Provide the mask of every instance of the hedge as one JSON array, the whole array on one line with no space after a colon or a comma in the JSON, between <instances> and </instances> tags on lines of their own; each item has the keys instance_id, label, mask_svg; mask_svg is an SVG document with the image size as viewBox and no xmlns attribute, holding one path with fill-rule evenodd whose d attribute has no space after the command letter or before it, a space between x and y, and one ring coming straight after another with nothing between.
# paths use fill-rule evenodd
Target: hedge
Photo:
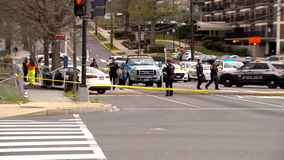
<instances>
[{"instance_id":1,"label":"hedge","mask_svg":"<svg viewBox=\"0 0 284 160\"><path fill-rule=\"evenodd\" d=\"M210 48L210 47L212 44L212 40L204 40L203 42L203 46L206 48Z\"/></svg>"},{"instance_id":2,"label":"hedge","mask_svg":"<svg viewBox=\"0 0 284 160\"><path fill-rule=\"evenodd\" d=\"M233 46L232 48L232 52L235 54L242 56L246 56L247 54L248 48L240 47Z\"/></svg>"},{"instance_id":3,"label":"hedge","mask_svg":"<svg viewBox=\"0 0 284 160\"><path fill-rule=\"evenodd\" d=\"M215 49L220 50L221 50L220 47L220 45L224 44L221 42L216 42L215 45Z\"/></svg>"},{"instance_id":4,"label":"hedge","mask_svg":"<svg viewBox=\"0 0 284 160\"><path fill-rule=\"evenodd\" d=\"M155 53L155 52L159 53L163 53L164 51L165 45L161 44L157 44L154 46L149 46L149 53Z\"/></svg>"},{"instance_id":5,"label":"hedge","mask_svg":"<svg viewBox=\"0 0 284 160\"><path fill-rule=\"evenodd\" d=\"M204 36L203 38L202 36L202 41L208 40L217 41L222 41L223 39L223 37L215 36Z\"/></svg>"}]
</instances>

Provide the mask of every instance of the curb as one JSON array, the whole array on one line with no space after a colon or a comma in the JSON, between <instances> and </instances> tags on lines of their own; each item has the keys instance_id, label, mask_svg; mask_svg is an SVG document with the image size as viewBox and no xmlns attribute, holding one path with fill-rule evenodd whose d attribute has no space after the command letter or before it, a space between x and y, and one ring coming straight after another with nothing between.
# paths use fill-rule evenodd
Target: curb
<instances>
[{"instance_id":1,"label":"curb","mask_svg":"<svg viewBox=\"0 0 284 160\"><path fill-rule=\"evenodd\" d=\"M55 116L62 115L77 114L92 113L109 112L119 111L119 109L114 106L110 105L108 105L100 107L93 107L77 108L59 109L48 109L40 111L33 112L21 115L16 115L11 117L29 116ZM5 118L7 118L6 116Z\"/></svg>"}]
</instances>

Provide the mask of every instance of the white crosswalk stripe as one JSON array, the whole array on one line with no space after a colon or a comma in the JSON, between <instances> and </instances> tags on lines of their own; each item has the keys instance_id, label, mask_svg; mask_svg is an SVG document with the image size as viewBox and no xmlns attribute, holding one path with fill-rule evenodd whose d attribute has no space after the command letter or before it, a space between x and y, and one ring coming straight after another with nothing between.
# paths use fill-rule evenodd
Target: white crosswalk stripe
<instances>
[{"instance_id":1,"label":"white crosswalk stripe","mask_svg":"<svg viewBox=\"0 0 284 160\"><path fill-rule=\"evenodd\" d=\"M55 159L107 159L99 146L93 136L87 128L87 127L81 119L80 116L75 114L75 119L62 119L55 121L45 121L23 120L0 120L0 160L15 160L19 159L24 160Z\"/></svg>"}]
</instances>

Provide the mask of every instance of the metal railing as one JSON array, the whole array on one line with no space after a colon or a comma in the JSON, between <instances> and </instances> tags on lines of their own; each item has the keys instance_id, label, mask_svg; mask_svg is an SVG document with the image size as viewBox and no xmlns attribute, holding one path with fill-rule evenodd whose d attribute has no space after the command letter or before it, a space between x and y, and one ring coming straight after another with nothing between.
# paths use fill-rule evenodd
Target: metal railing
<instances>
[{"instance_id":1,"label":"metal railing","mask_svg":"<svg viewBox=\"0 0 284 160\"><path fill-rule=\"evenodd\" d=\"M23 76L23 73L22 68L13 63L13 61L6 63L5 62L4 58L1 59L0 60L0 85L2 89L1 93L0 91L0 95L2 98L6 98L7 96L11 96L15 95L15 91L19 97L23 97L24 95L24 87L23 78L20 76ZM2 96L1 94L2 92Z\"/></svg>"}]
</instances>

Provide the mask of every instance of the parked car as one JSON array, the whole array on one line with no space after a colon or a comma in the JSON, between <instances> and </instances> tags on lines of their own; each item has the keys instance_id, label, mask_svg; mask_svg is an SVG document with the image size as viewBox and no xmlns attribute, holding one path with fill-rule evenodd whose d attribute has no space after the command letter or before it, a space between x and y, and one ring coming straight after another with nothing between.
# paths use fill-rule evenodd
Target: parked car
<instances>
[{"instance_id":1,"label":"parked car","mask_svg":"<svg viewBox=\"0 0 284 160\"><path fill-rule=\"evenodd\" d=\"M126 62L127 58L126 56L110 56L108 60L107 59L107 64L108 66L111 62L112 64L113 59L117 60L116 61L116 63L121 64Z\"/></svg>"},{"instance_id":2,"label":"parked car","mask_svg":"<svg viewBox=\"0 0 284 160\"><path fill-rule=\"evenodd\" d=\"M202 63L203 69L204 82L205 81L211 80L210 73L211 73L210 66L211 65L203 64ZM187 81L190 81L192 79L196 80L198 79L196 71L196 66L189 68L188 71L189 80Z\"/></svg>"},{"instance_id":3,"label":"parked car","mask_svg":"<svg viewBox=\"0 0 284 160\"><path fill-rule=\"evenodd\" d=\"M188 81L190 81L191 80L189 76L189 73L190 69L195 68L197 63L198 62L192 61L182 61L178 64L180 64L182 70L186 71L188 75Z\"/></svg>"},{"instance_id":4,"label":"parked car","mask_svg":"<svg viewBox=\"0 0 284 160\"><path fill-rule=\"evenodd\" d=\"M69 66L66 70L62 67L61 67L53 71L48 67L46 66L42 66L42 68L40 72L40 82L40 86L44 86L54 88L65 89L66 86L64 80L66 80L67 78L66 74L71 76L73 73L74 68ZM111 85L110 78L108 74L106 74L99 70L95 68L91 67L86 67L86 81L88 89L92 91L96 91L100 94L102 94L106 92L106 90L110 90L111 87L108 85ZM78 80L76 81L81 81L81 71L82 67L81 66L77 66ZM47 80L47 79L51 79L52 80Z\"/></svg>"},{"instance_id":5,"label":"parked car","mask_svg":"<svg viewBox=\"0 0 284 160\"><path fill-rule=\"evenodd\" d=\"M269 61L284 61L284 55L279 55L281 56L275 55L269 57Z\"/></svg>"},{"instance_id":6,"label":"parked car","mask_svg":"<svg viewBox=\"0 0 284 160\"><path fill-rule=\"evenodd\" d=\"M217 59L217 56L213 55L205 55L201 58L202 60L202 62L206 63L206 62L210 64Z\"/></svg>"},{"instance_id":7,"label":"parked car","mask_svg":"<svg viewBox=\"0 0 284 160\"><path fill-rule=\"evenodd\" d=\"M253 57L248 56L246 57L240 57L234 60L235 61L241 62L245 64L246 63L253 61Z\"/></svg>"},{"instance_id":8,"label":"parked car","mask_svg":"<svg viewBox=\"0 0 284 160\"><path fill-rule=\"evenodd\" d=\"M237 55L224 55L222 57L218 57L216 60L216 63L218 66L220 62L226 59L232 59L234 60L240 57Z\"/></svg>"},{"instance_id":9,"label":"parked car","mask_svg":"<svg viewBox=\"0 0 284 160\"><path fill-rule=\"evenodd\" d=\"M269 61L269 58L271 57L259 57L255 60L258 61Z\"/></svg>"},{"instance_id":10,"label":"parked car","mask_svg":"<svg viewBox=\"0 0 284 160\"><path fill-rule=\"evenodd\" d=\"M218 67L218 74L219 76L223 73L227 72L234 71L239 68L243 66L244 64L245 63L241 62L230 60L225 60L221 62L220 63Z\"/></svg>"},{"instance_id":11,"label":"parked car","mask_svg":"<svg viewBox=\"0 0 284 160\"><path fill-rule=\"evenodd\" d=\"M175 74L174 77L174 82L181 81L187 82L188 80L188 73L184 70L182 68L179 64L171 64L175 67L174 74ZM161 67L165 68L166 66L166 64L165 64ZM164 78L165 74L163 71L163 76Z\"/></svg>"},{"instance_id":12,"label":"parked car","mask_svg":"<svg viewBox=\"0 0 284 160\"><path fill-rule=\"evenodd\" d=\"M188 51L184 53L182 59L184 61L191 60L191 51ZM203 57L205 55L203 53L196 51L194 53L194 59L199 59Z\"/></svg>"}]
</instances>

